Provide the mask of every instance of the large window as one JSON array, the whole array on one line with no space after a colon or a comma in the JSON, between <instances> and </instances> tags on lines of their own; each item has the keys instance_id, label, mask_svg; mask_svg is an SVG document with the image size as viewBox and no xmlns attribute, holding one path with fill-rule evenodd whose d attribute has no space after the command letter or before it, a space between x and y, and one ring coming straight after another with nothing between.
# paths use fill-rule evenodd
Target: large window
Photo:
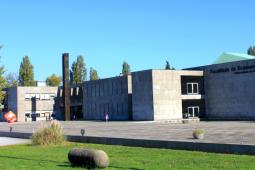
<instances>
[{"instance_id":1,"label":"large window","mask_svg":"<svg viewBox=\"0 0 255 170\"><path fill-rule=\"evenodd\" d=\"M38 94L26 93L25 96L25 100L28 101L33 100L31 99L42 100L54 100L54 99L56 96L56 94L51 93L53 94L45 94L41 93L43 94Z\"/></svg>"},{"instance_id":2,"label":"large window","mask_svg":"<svg viewBox=\"0 0 255 170\"><path fill-rule=\"evenodd\" d=\"M188 107L188 117L198 117L199 115L199 106L192 106Z\"/></svg>"},{"instance_id":3,"label":"large window","mask_svg":"<svg viewBox=\"0 0 255 170\"><path fill-rule=\"evenodd\" d=\"M187 94L199 94L199 88L198 83L187 83Z\"/></svg>"}]
</instances>

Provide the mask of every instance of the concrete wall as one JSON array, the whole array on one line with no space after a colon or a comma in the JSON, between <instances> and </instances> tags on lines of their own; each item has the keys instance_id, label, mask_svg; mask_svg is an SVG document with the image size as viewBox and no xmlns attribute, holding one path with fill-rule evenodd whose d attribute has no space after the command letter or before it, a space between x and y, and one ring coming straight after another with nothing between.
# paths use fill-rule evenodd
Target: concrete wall
<instances>
[{"instance_id":1,"label":"concrete wall","mask_svg":"<svg viewBox=\"0 0 255 170\"><path fill-rule=\"evenodd\" d=\"M153 91L154 113L154 120L159 120L178 119L182 119L182 110L181 89L181 84L180 75L178 71L166 70L153 70Z\"/></svg>"},{"instance_id":2,"label":"concrete wall","mask_svg":"<svg viewBox=\"0 0 255 170\"><path fill-rule=\"evenodd\" d=\"M130 96L132 92L131 83L131 76L120 76L118 77L110 78L92 81L88 81L83 83L83 109L84 119L89 120L104 120L106 112L107 114L108 112L110 120L130 120L132 117L132 112L130 104Z\"/></svg>"},{"instance_id":3,"label":"concrete wall","mask_svg":"<svg viewBox=\"0 0 255 170\"><path fill-rule=\"evenodd\" d=\"M8 104L8 110L10 110L14 113L16 114L17 118L18 119L19 119L19 115L17 115L18 111L18 105L17 101L18 103L17 92L17 87L11 87L13 88L8 88L7 92Z\"/></svg>"},{"instance_id":4,"label":"concrete wall","mask_svg":"<svg viewBox=\"0 0 255 170\"><path fill-rule=\"evenodd\" d=\"M150 121L154 120L154 110L153 106L152 79L152 70L148 70L146 71L133 72L132 75L132 102L133 116L133 120L146 120Z\"/></svg>"},{"instance_id":5,"label":"concrete wall","mask_svg":"<svg viewBox=\"0 0 255 170\"><path fill-rule=\"evenodd\" d=\"M206 113L206 117L210 119L218 119L222 120L225 119L238 120L251 119L255 119L255 60L248 60L244 61L234 62L207 66L204 68L205 72L204 83L205 81L205 91Z\"/></svg>"},{"instance_id":6,"label":"concrete wall","mask_svg":"<svg viewBox=\"0 0 255 170\"><path fill-rule=\"evenodd\" d=\"M132 95L133 103L133 116L134 120L169 120L182 119L182 99L181 80L181 76L203 76L203 71L188 71L166 70L149 70L145 71L136 72L132 73L132 83L133 91Z\"/></svg>"},{"instance_id":7,"label":"concrete wall","mask_svg":"<svg viewBox=\"0 0 255 170\"><path fill-rule=\"evenodd\" d=\"M71 120L82 120L83 118L83 85L82 83L80 84L72 84L71 87L70 94L71 92L70 104L71 108L70 109L70 116ZM58 94L57 94L59 101L60 109L62 113L63 111L63 105L64 107L63 100L63 88L61 85L58 89ZM62 120L63 118L64 120L63 114L63 112L60 117L58 119Z\"/></svg>"}]
</instances>

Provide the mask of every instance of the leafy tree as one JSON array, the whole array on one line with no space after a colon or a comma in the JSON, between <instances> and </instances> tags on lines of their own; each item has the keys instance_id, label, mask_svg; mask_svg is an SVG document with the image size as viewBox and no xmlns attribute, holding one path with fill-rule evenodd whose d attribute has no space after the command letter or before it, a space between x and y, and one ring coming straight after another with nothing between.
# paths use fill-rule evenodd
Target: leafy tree
<instances>
[{"instance_id":1,"label":"leafy tree","mask_svg":"<svg viewBox=\"0 0 255 170\"><path fill-rule=\"evenodd\" d=\"M15 73L8 73L6 77L5 78L7 82L7 87L13 87L18 86L18 75Z\"/></svg>"},{"instance_id":2,"label":"leafy tree","mask_svg":"<svg viewBox=\"0 0 255 170\"><path fill-rule=\"evenodd\" d=\"M170 66L169 61L166 61L166 64L165 69L168 70L175 70L175 68Z\"/></svg>"},{"instance_id":3,"label":"leafy tree","mask_svg":"<svg viewBox=\"0 0 255 170\"><path fill-rule=\"evenodd\" d=\"M90 80L98 80L99 78L97 71L91 67L90 70Z\"/></svg>"},{"instance_id":4,"label":"leafy tree","mask_svg":"<svg viewBox=\"0 0 255 170\"><path fill-rule=\"evenodd\" d=\"M72 64L70 72L70 80L72 84L76 84L76 82L78 78L78 71L76 62L75 60Z\"/></svg>"},{"instance_id":5,"label":"leafy tree","mask_svg":"<svg viewBox=\"0 0 255 170\"><path fill-rule=\"evenodd\" d=\"M250 46L247 51L248 55L252 55L255 56L255 46Z\"/></svg>"},{"instance_id":6,"label":"leafy tree","mask_svg":"<svg viewBox=\"0 0 255 170\"><path fill-rule=\"evenodd\" d=\"M77 58L77 65L78 71L78 75L80 82L81 83L86 80L87 80L87 72L86 65L84 61L84 59L82 55L79 55Z\"/></svg>"},{"instance_id":7,"label":"leafy tree","mask_svg":"<svg viewBox=\"0 0 255 170\"><path fill-rule=\"evenodd\" d=\"M5 71L4 68L4 66L0 66L0 111L3 107L3 101L6 95L4 91L3 90L6 86L7 84L5 79L3 75Z\"/></svg>"},{"instance_id":8,"label":"leafy tree","mask_svg":"<svg viewBox=\"0 0 255 170\"><path fill-rule=\"evenodd\" d=\"M170 70L171 69L170 66L169 61L166 61L166 65L165 68L166 70Z\"/></svg>"},{"instance_id":9,"label":"leafy tree","mask_svg":"<svg viewBox=\"0 0 255 170\"><path fill-rule=\"evenodd\" d=\"M87 73L86 64L84 63L84 59L82 55L79 55L77 58L77 60L73 62L71 67L70 74L70 79L73 84L76 84L81 83L87 79Z\"/></svg>"},{"instance_id":10,"label":"leafy tree","mask_svg":"<svg viewBox=\"0 0 255 170\"><path fill-rule=\"evenodd\" d=\"M23 57L23 60L20 65L19 74L19 84L22 86L34 86L35 84L34 78L34 74L33 65L31 64L28 56L24 56L26 57Z\"/></svg>"},{"instance_id":11,"label":"leafy tree","mask_svg":"<svg viewBox=\"0 0 255 170\"><path fill-rule=\"evenodd\" d=\"M3 101L6 95L4 91L3 92L3 88L5 88L7 84L7 83L3 75L4 75L5 71L5 69L3 65L1 66L0 67L0 111L3 107ZM4 46L0 46L0 50L2 47Z\"/></svg>"},{"instance_id":12,"label":"leafy tree","mask_svg":"<svg viewBox=\"0 0 255 170\"><path fill-rule=\"evenodd\" d=\"M59 86L61 82L61 77L57 76L56 74L52 74L52 75L46 78L46 84L49 86Z\"/></svg>"},{"instance_id":13,"label":"leafy tree","mask_svg":"<svg viewBox=\"0 0 255 170\"><path fill-rule=\"evenodd\" d=\"M127 62L124 61L122 65L122 75L129 75L131 73L130 66Z\"/></svg>"}]
</instances>

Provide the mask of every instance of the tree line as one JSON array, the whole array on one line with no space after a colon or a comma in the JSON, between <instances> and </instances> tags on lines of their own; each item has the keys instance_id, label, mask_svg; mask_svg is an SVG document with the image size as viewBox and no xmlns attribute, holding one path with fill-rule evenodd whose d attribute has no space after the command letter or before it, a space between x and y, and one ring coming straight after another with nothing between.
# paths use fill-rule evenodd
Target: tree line
<instances>
[{"instance_id":1,"label":"tree line","mask_svg":"<svg viewBox=\"0 0 255 170\"><path fill-rule=\"evenodd\" d=\"M19 69L19 73L18 75L14 73L10 73L5 76L4 75L6 70L5 70L4 66L0 66L0 91L2 91L1 89L10 87L19 86L35 86L36 82L34 78L34 67L31 62L28 56L27 55L22 58ZM72 64L70 70L70 80L71 84L79 84L87 80L87 69L86 64L82 55L78 55L76 59ZM54 73L47 77L45 81L48 86L57 86L61 85L62 81L62 77L58 75ZM89 80L96 80L100 79L97 70L92 67L91 67L89 71ZM122 75L129 75L131 71L130 66L127 62L123 62L122 69ZM3 46L0 45L0 50ZM0 102L1 100L1 93L0 95Z\"/></svg>"}]
</instances>

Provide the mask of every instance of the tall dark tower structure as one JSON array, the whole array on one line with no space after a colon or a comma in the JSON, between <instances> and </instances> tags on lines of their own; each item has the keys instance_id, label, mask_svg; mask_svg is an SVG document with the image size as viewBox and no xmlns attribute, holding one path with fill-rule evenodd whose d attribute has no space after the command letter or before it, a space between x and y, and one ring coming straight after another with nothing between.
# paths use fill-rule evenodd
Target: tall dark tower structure
<instances>
[{"instance_id":1,"label":"tall dark tower structure","mask_svg":"<svg viewBox=\"0 0 255 170\"><path fill-rule=\"evenodd\" d=\"M68 53L64 53L62 56L62 64L63 86L63 106L64 120L68 121L69 119L70 121L70 96L71 96L70 92L70 88L69 73L69 55Z\"/></svg>"}]
</instances>

